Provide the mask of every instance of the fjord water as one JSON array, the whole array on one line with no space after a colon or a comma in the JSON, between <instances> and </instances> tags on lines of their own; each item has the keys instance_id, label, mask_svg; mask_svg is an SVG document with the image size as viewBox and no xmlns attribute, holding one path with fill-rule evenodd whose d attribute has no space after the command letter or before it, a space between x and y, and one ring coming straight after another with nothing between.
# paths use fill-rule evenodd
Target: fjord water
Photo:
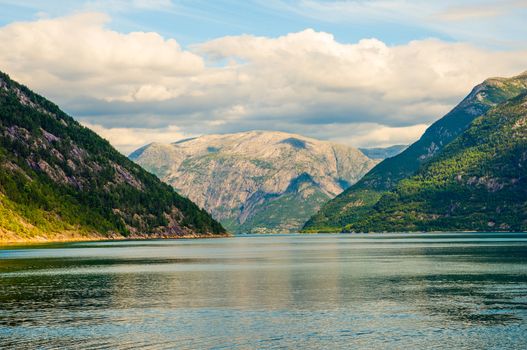
<instances>
[{"instance_id":1,"label":"fjord water","mask_svg":"<svg viewBox=\"0 0 527 350\"><path fill-rule=\"evenodd\" d=\"M527 234L450 234L319 235L249 236L220 239L99 242L42 245L0 248L0 343L2 348L31 349L37 348L184 349L211 348L296 348L307 349L336 348L483 348L507 349L524 348L527 344Z\"/></svg>"}]
</instances>

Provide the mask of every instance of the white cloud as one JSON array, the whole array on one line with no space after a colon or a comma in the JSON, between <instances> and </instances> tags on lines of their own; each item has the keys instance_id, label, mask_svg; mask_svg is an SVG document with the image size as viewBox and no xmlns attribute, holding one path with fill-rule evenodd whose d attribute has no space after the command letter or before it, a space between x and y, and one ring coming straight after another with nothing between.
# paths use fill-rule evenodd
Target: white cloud
<instances>
[{"instance_id":1,"label":"white cloud","mask_svg":"<svg viewBox=\"0 0 527 350\"><path fill-rule=\"evenodd\" d=\"M103 126L87 123L83 123L83 125L91 129L112 143L112 145L125 154L128 154L140 147L152 142L169 143L193 136L184 133L176 126L169 126L165 128L154 129L140 128L107 128Z\"/></svg>"},{"instance_id":2,"label":"white cloud","mask_svg":"<svg viewBox=\"0 0 527 350\"><path fill-rule=\"evenodd\" d=\"M414 41L404 45L390 47L376 39L365 39L353 44L338 43L331 34L307 30L275 38L257 37L247 35L221 38L207 42L197 47L196 51L216 60L229 60L236 59L244 63L235 66L236 71L250 78L233 86L234 90L246 95L244 100L264 114L279 115L295 113L299 115L313 114L317 105L327 112L338 108L340 115L363 113L367 117L371 114L379 116L386 124L419 118L429 118L447 110L455 100L467 93L474 84L490 76L503 74L508 75L522 71L525 66L526 52L514 52L496 53L480 49L464 44L449 43L434 39ZM275 111L276 106L282 107Z\"/></svg>"},{"instance_id":3,"label":"white cloud","mask_svg":"<svg viewBox=\"0 0 527 350\"><path fill-rule=\"evenodd\" d=\"M108 16L97 13L82 13L67 17L15 23L0 28L0 42L4 43L0 55L0 68L27 85L50 98L106 136L112 143L125 152L137 146L160 139L170 141L185 135L258 129L271 129L295 132L357 145L385 145L391 143L407 143L418 137L424 126L447 112L476 84L490 76L509 76L527 69L527 51L494 51L460 43L451 43L433 39L413 41L403 45L389 46L377 39L365 39L355 43L340 43L330 34L309 29L275 38L247 35L224 37L198 44L189 49L182 49L174 39L166 39L156 33L120 33L107 28Z\"/></svg>"},{"instance_id":4,"label":"white cloud","mask_svg":"<svg viewBox=\"0 0 527 350\"><path fill-rule=\"evenodd\" d=\"M369 146L383 147L398 144L408 145L417 140L424 132L429 125L423 124L419 124L406 127L389 127L382 125L372 123L370 124L365 124L356 126L354 135L349 139L353 142L352 146L363 147L371 147ZM345 139L341 141L345 143Z\"/></svg>"},{"instance_id":5,"label":"white cloud","mask_svg":"<svg viewBox=\"0 0 527 350\"><path fill-rule=\"evenodd\" d=\"M71 97L85 95L100 98L110 98L127 94L153 82L160 84L172 84L182 77L196 74L203 70L203 60L198 56L182 49L174 39L166 40L157 33L136 32L123 34L108 29L104 26L109 20L108 16L98 13L83 13L56 19L43 19L32 22L21 22L8 25L0 29L0 40L4 45L0 58L1 67L37 89Z\"/></svg>"}]
</instances>

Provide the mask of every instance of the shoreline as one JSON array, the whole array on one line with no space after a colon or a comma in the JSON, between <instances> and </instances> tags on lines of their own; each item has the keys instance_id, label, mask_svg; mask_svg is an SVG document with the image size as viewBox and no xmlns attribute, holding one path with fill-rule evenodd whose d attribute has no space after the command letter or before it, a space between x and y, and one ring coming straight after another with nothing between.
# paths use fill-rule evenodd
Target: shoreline
<instances>
[{"instance_id":1,"label":"shoreline","mask_svg":"<svg viewBox=\"0 0 527 350\"><path fill-rule=\"evenodd\" d=\"M201 235L197 234L189 234L178 236L163 236L159 235L147 236L133 236L129 237L119 236L109 237L99 236L101 237L94 236L88 237L82 236L58 237L50 239L42 237L37 237L25 240L0 240L0 248L3 247L22 245L40 245L58 243L89 242L131 241L164 240L193 239L226 238L231 238L238 235L228 233L214 235L212 234ZM308 236L315 235L322 235L326 234L335 235L367 235L371 234L378 235L388 234L413 235L440 234L456 234L465 233L470 234L474 233L491 234L525 234L527 232L517 231L423 231L412 231L408 232L376 232L360 233L338 232L309 232L311 233L300 232L295 234ZM273 236L277 234L254 234L257 236Z\"/></svg>"},{"instance_id":2,"label":"shoreline","mask_svg":"<svg viewBox=\"0 0 527 350\"><path fill-rule=\"evenodd\" d=\"M163 240L175 239L196 239L219 238L226 238L233 237L233 235L228 233L215 235L213 234L202 235L194 234L190 234L178 236L150 236L152 237L141 236L123 237L125 236L107 237L102 236L98 237L82 237L82 236L55 238L48 239L43 237L38 237L31 239L23 240L25 239L17 240L0 240L0 247L6 246L27 245L33 245L57 243L87 242L94 242L99 241L103 242L116 241Z\"/></svg>"}]
</instances>

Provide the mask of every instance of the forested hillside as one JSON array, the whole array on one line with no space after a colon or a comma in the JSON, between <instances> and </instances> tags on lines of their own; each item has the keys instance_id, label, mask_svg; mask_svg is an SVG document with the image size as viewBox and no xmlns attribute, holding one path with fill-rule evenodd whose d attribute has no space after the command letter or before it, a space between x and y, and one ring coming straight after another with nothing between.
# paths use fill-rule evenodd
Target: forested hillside
<instances>
[{"instance_id":1,"label":"forested hillside","mask_svg":"<svg viewBox=\"0 0 527 350\"><path fill-rule=\"evenodd\" d=\"M469 95L457 106L450 112L431 126L427 130L421 138L397 156L386 159L377 165L357 183L328 203L306 223L303 230L316 232L325 231L339 231L367 215L384 195L394 189L400 181L413 175L422 167L440 154L446 145L453 141L469 127L475 118L485 114L488 110L504 102L521 94L527 90L527 73L510 78L492 78L475 87Z\"/></svg>"},{"instance_id":2,"label":"forested hillside","mask_svg":"<svg viewBox=\"0 0 527 350\"><path fill-rule=\"evenodd\" d=\"M220 234L225 230L206 213L189 200L177 194L170 186L166 185L118 152L106 141L74 120L49 101L10 79L6 74L0 73L0 240L32 240L77 237L173 237L185 235Z\"/></svg>"},{"instance_id":3,"label":"forested hillside","mask_svg":"<svg viewBox=\"0 0 527 350\"><path fill-rule=\"evenodd\" d=\"M513 99L501 104L475 120L467 131L447 146L440 155L428 163L413 176L398 183L394 190L384 195L367 214L347 225L344 230L361 232L376 231L437 231L452 230L499 231L527 231L527 94L523 94Z\"/></svg>"}]
</instances>

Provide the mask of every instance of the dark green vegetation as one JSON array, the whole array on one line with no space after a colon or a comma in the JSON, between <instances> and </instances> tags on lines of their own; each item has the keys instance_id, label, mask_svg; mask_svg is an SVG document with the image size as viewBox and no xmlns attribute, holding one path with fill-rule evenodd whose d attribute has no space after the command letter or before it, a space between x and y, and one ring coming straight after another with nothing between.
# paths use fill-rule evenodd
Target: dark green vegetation
<instances>
[{"instance_id":1,"label":"dark green vegetation","mask_svg":"<svg viewBox=\"0 0 527 350\"><path fill-rule=\"evenodd\" d=\"M527 90L527 73L509 79L499 78L489 79L479 85L456 107L444 117L432 125L419 140L399 155L385 160L377 165L356 184L328 203L305 224L304 231L419 231L442 230L526 230L525 174L527 143L525 136L524 118L526 114L525 97Z\"/></svg>"},{"instance_id":2,"label":"dark green vegetation","mask_svg":"<svg viewBox=\"0 0 527 350\"><path fill-rule=\"evenodd\" d=\"M170 186L166 185L118 152L109 143L78 123L49 101L10 79L7 75L0 73L0 240L22 240L66 238L75 236L118 237L172 237L184 235L215 234L224 233L224 229L206 213L189 200L177 194Z\"/></svg>"}]
</instances>

